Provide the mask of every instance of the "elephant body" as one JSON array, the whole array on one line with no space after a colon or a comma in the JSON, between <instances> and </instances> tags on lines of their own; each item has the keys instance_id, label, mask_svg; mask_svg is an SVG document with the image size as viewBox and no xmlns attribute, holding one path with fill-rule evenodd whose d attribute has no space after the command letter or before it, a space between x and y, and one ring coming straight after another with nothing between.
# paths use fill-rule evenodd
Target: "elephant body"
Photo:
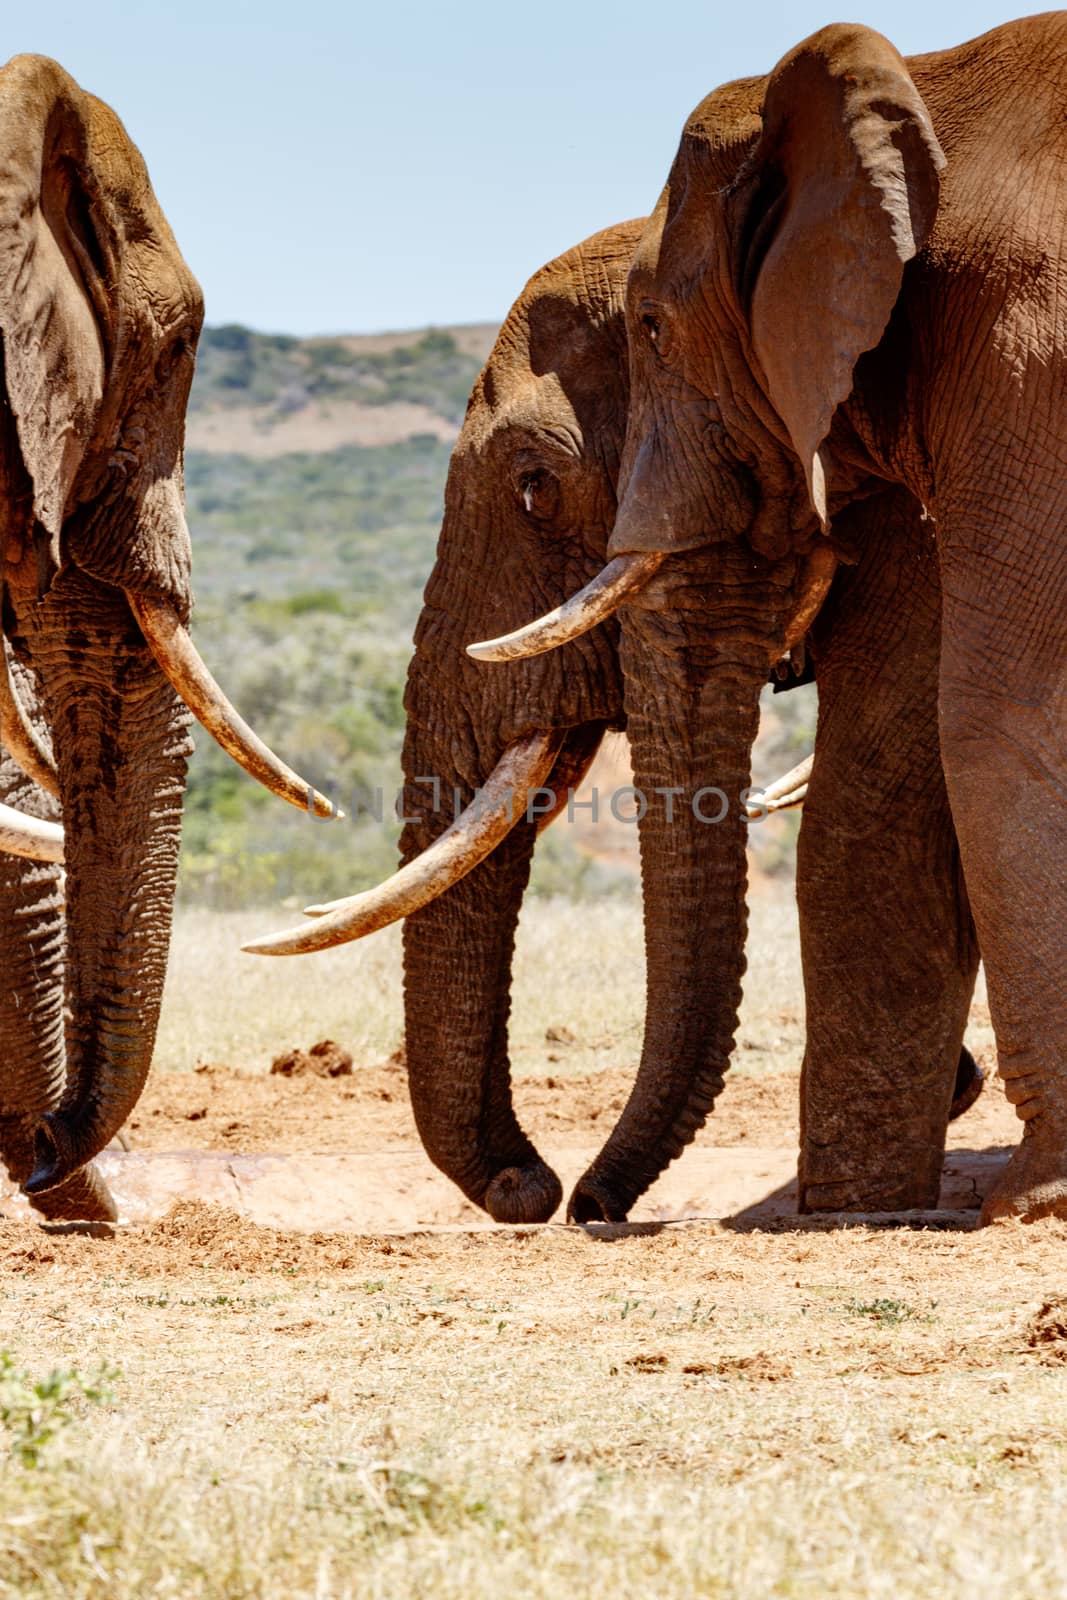
<instances>
[{"instance_id":1,"label":"elephant body","mask_svg":"<svg viewBox=\"0 0 1067 1600\"><path fill-rule=\"evenodd\" d=\"M426 591L406 693L405 872L447 835L453 793L466 802L491 782L502 758L531 736L551 736L558 742L547 782L559 806L579 783L606 729L628 727L641 785L648 797L672 776L658 749L664 705L655 677L667 654L650 637L647 703L633 696L641 649L612 619L550 655L487 669L465 653L470 638L514 626L533 606L554 604L602 562L615 511L629 390L624 292L640 222L604 231L534 275L505 322L472 396L450 467L437 560ZM901 1147L919 1144L927 1168L939 1167L951 1102L960 1110L981 1080L960 1045L977 959L936 748L936 661L941 603L930 523L905 489L887 488L855 509L852 523L862 556L846 570L811 640L826 705L820 724L820 761L834 775L829 791L820 771L814 803L817 811L843 769L865 762L872 796L887 813L903 791L923 808L913 827L895 832L895 860L888 865L858 828L842 861L835 830L814 860L830 883L810 910L812 941L847 940L848 875L853 858L870 894L886 876L899 896L901 917L914 916L921 901L936 951L928 971L897 971L890 960L868 1001L882 1009L853 1056L849 1105L867 1126L893 1125ZM406 1050L415 1118L429 1155L474 1200L502 1222L544 1221L561 1199L560 1185L514 1117L506 1044L514 935L537 826L523 816L486 858L407 919L404 930ZM744 908L744 855L710 885L683 851L665 863L643 842L651 1032L661 1031L611 1139L585 1176L571 1202L572 1215L621 1217L705 1119L722 1084L732 1036L714 1053L693 1050L724 1002L736 1007L742 958L708 936L709 919ZM738 730L714 715L695 716L684 676L671 685L671 751L686 750L702 784L720 784L738 794L742 762L723 784L723 754ZM871 694L871 652L879 649L898 675L895 727L879 694ZM693 942L693 959L660 1010L664 989L675 981L659 952L677 929ZM838 1027L862 998L842 973ZM691 587L680 603L704 607L708 591ZM710 861L721 827L699 830ZM733 815L725 826L743 837L746 823ZM302 935L305 949L318 936L315 923ZM883 755L875 759L873 730L879 730Z\"/></svg>"},{"instance_id":2,"label":"elephant body","mask_svg":"<svg viewBox=\"0 0 1067 1600\"><path fill-rule=\"evenodd\" d=\"M75 1177L122 1125L141 1091L151 1060L168 952L192 711L246 768L296 805L333 810L254 738L201 664L183 627L191 607L189 535L184 513L183 455L185 416L203 313L202 296L155 198L142 157L109 107L80 89L55 61L20 55L0 69L0 618L0 733L9 755L58 797L65 833L66 907L56 905L55 874L19 861L0 864L4 960L0 978L0 1154L50 1213L102 1215L99 1179ZM6 761L3 793L39 811L40 798ZM25 670L11 688L7 647Z\"/></svg>"},{"instance_id":3,"label":"elephant body","mask_svg":"<svg viewBox=\"0 0 1067 1600\"><path fill-rule=\"evenodd\" d=\"M55 872L19 862L4 869L4 950L0 1095L7 1115L35 1113L32 1162L22 1136L10 1165L25 1184L55 1191L113 1136L136 1100L149 1066L167 958L186 763L191 749L188 713L148 649L126 599L128 589L165 595L186 615L190 606L188 538L180 508L184 418L203 303L155 201L140 157L113 113L43 58L19 57L0 70L0 139L6 160L0 188L0 333L3 339L3 384L0 393L0 567L4 582L3 632L28 675L19 679L23 697L38 697L53 747L66 842L67 904L62 916L54 904Z\"/></svg>"},{"instance_id":4,"label":"elephant body","mask_svg":"<svg viewBox=\"0 0 1067 1600\"><path fill-rule=\"evenodd\" d=\"M769 662L813 626L823 707L798 863L809 1031L803 1085L802 1205L878 1209L935 1203L947 1086L979 943L985 964L1001 1074L1024 1123L1023 1140L982 1216L1067 1214L1067 948L1062 935L1067 877L1067 382L1067 130L1067 14L1016 21L962 47L905 61L881 35L848 24L826 28L790 52L768 77L731 84L709 96L689 119L664 192L637 248L626 295L632 387L617 514L598 595L630 573L619 616L627 718L639 784L688 792L708 781L737 792L747 783L758 696ZM652 804L641 826L651 918L648 1021L639 1088L657 1106L667 1080L698 1085L697 1107L730 1053L742 956L743 825L678 829ZM688 1138L695 1106L679 1090L651 1142L636 1120L580 1201L579 1214L613 1214L637 1155L653 1166ZM918 547L892 532L892 496L907 495L929 537ZM939 614L923 617L912 592L936 553ZM915 1055L939 1080L931 1096L901 1074ZM875 536L892 550L887 563L870 565ZM925 688L916 709L913 664L921 656Z\"/></svg>"}]
</instances>

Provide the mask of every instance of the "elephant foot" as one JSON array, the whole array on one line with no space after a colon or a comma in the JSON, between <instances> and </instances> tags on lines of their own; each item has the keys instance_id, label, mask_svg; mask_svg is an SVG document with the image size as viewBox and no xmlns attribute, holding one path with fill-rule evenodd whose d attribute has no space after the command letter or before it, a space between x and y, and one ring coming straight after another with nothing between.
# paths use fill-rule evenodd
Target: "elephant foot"
<instances>
[{"instance_id":1,"label":"elephant foot","mask_svg":"<svg viewBox=\"0 0 1067 1600\"><path fill-rule=\"evenodd\" d=\"M609 1184L592 1172L587 1172L578 1182L568 1203L567 1220L571 1223L581 1224L597 1222L626 1222L630 1204L613 1192Z\"/></svg>"},{"instance_id":2,"label":"elephant foot","mask_svg":"<svg viewBox=\"0 0 1067 1600\"><path fill-rule=\"evenodd\" d=\"M956 1120L973 1106L982 1093L985 1081L983 1070L965 1047L961 1047L956 1076L954 1091L949 1116L950 1121Z\"/></svg>"},{"instance_id":3,"label":"elephant foot","mask_svg":"<svg viewBox=\"0 0 1067 1600\"><path fill-rule=\"evenodd\" d=\"M488 1186L482 1204L491 1217L499 1223L514 1225L547 1222L557 1209L562 1199L562 1187L556 1174L539 1159L525 1165L508 1167L498 1172Z\"/></svg>"},{"instance_id":4,"label":"elephant foot","mask_svg":"<svg viewBox=\"0 0 1067 1600\"><path fill-rule=\"evenodd\" d=\"M1060 1134L1053 1136L1051 1128L1043 1138L1035 1120L1026 1124L1022 1140L990 1195L985 1200L979 1218L979 1226L1007 1219L1016 1219L1029 1223L1048 1217L1067 1218L1067 1143Z\"/></svg>"},{"instance_id":5,"label":"elephant foot","mask_svg":"<svg viewBox=\"0 0 1067 1600\"><path fill-rule=\"evenodd\" d=\"M91 1164L76 1172L59 1186L44 1193L28 1197L33 1208L44 1218L54 1221L115 1222L118 1217L117 1207L108 1187L95 1165Z\"/></svg>"},{"instance_id":6,"label":"elephant foot","mask_svg":"<svg viewBox=\"0 0 1067 1600\"><path fill-rule=\"evenodd\" d=\"M940 1188L940 1160L936 1172L928 1169L924 1174L903 1176L897 1173L885 1175L859 1173L853 1176L816 1181L801 1179L797 1211L802 1215L820 1212L885 1213L936 1209ZM924 1166L929 1169L931 1164L924 1161Z\"/></svg>"}]
</instances>

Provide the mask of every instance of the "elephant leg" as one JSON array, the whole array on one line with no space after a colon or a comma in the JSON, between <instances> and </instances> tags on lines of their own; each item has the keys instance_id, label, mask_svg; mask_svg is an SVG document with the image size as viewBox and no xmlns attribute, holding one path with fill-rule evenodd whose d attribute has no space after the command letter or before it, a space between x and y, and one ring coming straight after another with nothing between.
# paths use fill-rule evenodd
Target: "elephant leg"
<instances>
[{"instance_id":1,"label":"elephant leg","mask_svg":"<svg viewBox=\"0 0 1067 1600\"><path fill-rule=\"evenodd\" d=\"M892 1211L936 1206L949 1112L962 1111L982 1087L976 1066L961 1047L979 957L939 755L937 709L940 598L935 545L913 499L894 490L848 514L861 524L861 563L842 573L814 642L820 705L814 765L798 847L798 893L807 1012L807 1043L802 1075L800 1210Z\"/></svg>"},{"instance_id":2,"label":"elephant leg","mask_svg":"<svg viewBox=\"0 0 1067 1600\"><path fill-rule=\"evenodd\" d=\"M1000 1076L1024 1126L1021 1143L982 1212L983 1222L1006 1216L1067 1216L1067 942L1063 936L1067 869L1067 612L1064 607L1067 562L1062 533L1067 505L1046 505L1043 531L1013 530L1008 519L992 528L979 517L945 520L942 557L945 612L940 685L941 740L945 772L985 966ZM1046 462L1026 460L1027 478L1017 491L1033 499L1034 486L1057 481ZM986 493L984 505L1002 504L1006 496Z\"/></svg>"},{"instance_id":3,"label":"elephant leg","mask_svg":"<svg viewBox=\"0 0 1067 1600\"><path fill-rule=\"evenodd\" d=\"M64 963L64 925L60 868L0 854L0 1161L14 1182L22 1185L34 1167L34 1130L40 1117L59 1104L65 1080ZM74 1174L60 1187L30 1201L41 1215L56 1220L112 1221L118 1215L108 1187L92 1164ZM32 815L58 819L58 807L15 767L9 758L0 753L0 799ZM20 677L20 699L28 699L29 679Z\"/></svg>"}]
</instances>

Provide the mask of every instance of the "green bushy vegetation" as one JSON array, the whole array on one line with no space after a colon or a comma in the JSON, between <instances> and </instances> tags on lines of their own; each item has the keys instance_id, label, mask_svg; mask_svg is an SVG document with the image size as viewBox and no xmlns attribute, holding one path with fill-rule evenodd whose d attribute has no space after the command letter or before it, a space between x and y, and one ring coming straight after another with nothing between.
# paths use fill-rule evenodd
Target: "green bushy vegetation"
<instances>
[{"instance_id":1,"label":"green bushy vegetation","mask_svg":"<svg viewBox=\"0 0 1067 1600\"><path fill-rule=\"evenodd\" d=\"M261 457L189 451L186 462L187 500L194 545L195 632L204 656L242 713L285 759L350 813L344 824L323 824L282 805L243 775L203 732L198 734L186 809L181 889L184 901L228 909L291 898L295 907L371 885L395 867L398 827L392 819L404 725L403 690L413 631L438 538L450 444L419 434L388 445ZM303 341L231 327L205 330L193 393L193 410L239 402L288 406L298 381L308 395L339 394L423 400L451 418L461 416L479 361L460 352L452 335L431 331L415 342L379 352L354 354L343 339ZM578 852L565 829L556 827L541 842L534 871L533 892L582 895L625 887L625 874ZM768 746L773 767L782 771L802 755L810 734L811 704L804 694L774 697L775 727ZM791 861L793 829L762 830L758 843L769 870Z\"/></svg>"},{"instance_id":2,"label":"green bushy vegetation","mask_svg":"<svg viewBox=\"0 0 1067 1600\"><path fill-rule=\"evenodd\" d=\"M195 546L196 634L202 650L244 716L309 780L336 795L346 811L373 806L381 787L386 817L400 776L404 681L411 637L438 532L449 446L420 436L392 446L258 459L190 454L187 466L187 493ZM190 780L183 858L183 895L227 907L287 894L324 897L371 882L394 865L396 829L365 821L327 826L285 809L242 775L206 736L200 735Z\"/></svg>"}]
</instances>

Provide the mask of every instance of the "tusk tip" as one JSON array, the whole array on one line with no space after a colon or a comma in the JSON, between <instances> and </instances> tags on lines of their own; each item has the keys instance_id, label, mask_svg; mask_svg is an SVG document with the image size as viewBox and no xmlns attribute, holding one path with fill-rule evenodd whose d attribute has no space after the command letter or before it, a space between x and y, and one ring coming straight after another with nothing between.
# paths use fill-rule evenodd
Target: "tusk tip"
<instances>
[{"instance_id":1,"label":"tusk tip","mask_svg":"<svg viewBox=\"0 0 1067 1600\"><path fill-rule=\"evenodd\" d=\"M326 797L317 791L309 790L307 811L320 820L337 821L346 819L346 812L341 808L336 806Z\"/></svg>"},{"instance_id":2,"label":"tusk tip","mask_svg":"<svg viewBox=\"0 0 1067 1600\"><path fill-rule=\"evenodd\" d=\"M242 953L261 955L268 955L280 953L274 948L272 939L268 939L250 941L241 945L240 949Z\"/></svg>"},{"instance_id":3,"label":"tusk tip","mask_svg":"<svg viewBox=\"0 0 1067 1600\"><path fill-rule=\"evenodd\" d=\"M310 954L349 941L343 938L330 937L330 929L324 934L320 926L304 927L292 928L244 943L240 947L242 953L264 956L289 956Z\"/></svg>"},{"instance_id":4,"label":"tusk tip","mask_svg":"<svg viewBox=\"0 0 1067 1600\"><path fill-rule=\"evenodd\" d=\"M495 641L482 641L467 645L465 649L468 656L475 660L483 662L493 662L504 661L508 659L507 655L499 649Z\"/></svg>"}]
</instances>

